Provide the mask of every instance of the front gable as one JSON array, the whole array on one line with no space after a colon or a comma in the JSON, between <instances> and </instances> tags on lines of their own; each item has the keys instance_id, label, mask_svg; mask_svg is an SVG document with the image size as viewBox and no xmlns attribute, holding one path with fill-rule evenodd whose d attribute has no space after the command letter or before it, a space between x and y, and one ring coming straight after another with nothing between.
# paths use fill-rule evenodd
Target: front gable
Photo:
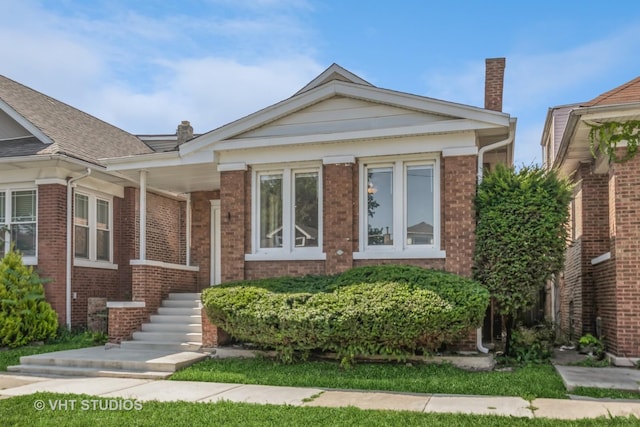
<instances>
[{"instance_id":1,"label":"front gable","mask_svg":"<svg viewBox=\"0 0 640 427\"><path fill-rule=\"evenodd\" d=\"M475 132L505 132L505 138L509 124L509 115L499 112L379 88L359 83L346 82L341 79L334 79L292 97L192 140L180 147L180 156L191 156L199 153L283 147L295 145L307 145L424 136L472 133L474 147L479 136Z\"/></svg>"}]
</instances>

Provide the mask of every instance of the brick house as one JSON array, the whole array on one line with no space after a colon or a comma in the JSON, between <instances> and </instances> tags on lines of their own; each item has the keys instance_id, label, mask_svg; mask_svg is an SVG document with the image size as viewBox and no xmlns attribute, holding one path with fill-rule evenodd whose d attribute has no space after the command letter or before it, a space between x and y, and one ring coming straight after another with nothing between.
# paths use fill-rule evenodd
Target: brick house
<instances>
[{"instance_id":1,"label":"brick house","mask_svg":"<svg viewBox=\"0 0 640 427\"><path fill-rule=\"evenodd\" d=\"M570 241L567 249L565 270L549 288L549 309L551 317L557 321L562 332L574 340L588 332L604 338L609 353L616 364L627 364L640 357L640 259L640 228L638 220L640 209L640 157L621 163L610 162L606 156L599 154L595 157L591 154L589 137L590 125L611 121L622 122L640 118L640 78L636 78L587 102L551 108L548 113L541 142L545 167L558 169L563 175L570 177L575 185L571 209ZM619 147L621 152L627 149Z\"/></svg>"},{"instance_id":2,"label":"brick house","mask_svg":"<svg viewBox=\"0 0 640 427\"><path fill-rule=\"evenodd\" d=\"M379 88L334 64L291 97L210 132L195 136L188 121L179 125L175 136L131 137L131 151L93 156L100 172L76 181L78 186L99 178L118 188L119 211L112 215L119 227L118 276L113 283L123 297L129 289L132 300L146 302L125 320L132 329L153 312L177 283L190 292L226 281L286 275L334 274L358 265L401 263L437 268L470 277L474 245L475 217L473 206L477 180L483 170L499 162L512 163L515 120L501 111L504 58L486 60L485 109ZM63 218L67 181L61 179L59 216ZM81 224L75 223L75 261ZM75 209L84 208L85 199L75 199ZM466 347L475 345L476 334L471 335ZM79 176L83 171L78 167L74 174L64 176Z\"/></svg>"}]
</instances>

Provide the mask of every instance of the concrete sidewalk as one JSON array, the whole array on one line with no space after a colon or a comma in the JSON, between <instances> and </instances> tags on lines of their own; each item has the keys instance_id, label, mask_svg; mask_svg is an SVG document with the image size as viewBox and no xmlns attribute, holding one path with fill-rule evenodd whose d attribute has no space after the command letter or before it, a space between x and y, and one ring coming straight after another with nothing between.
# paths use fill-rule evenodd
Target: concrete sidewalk
<instances>
[{"instance_id":1,"label":"concrete sidewalk","mask_svg":"<svg viewBox=\"0 0 640 427\"><path fill-rule=\"evenodd\" d=\"M518 397L437 395L382 392L342 391L313 388L285 387L235 384L119 378L50 378L10 375L0 375L0 398L7 398L41 392L85 394L107 398L113 397L146 401L169 401L214 402L223 400L237 402L284 405L338 407L352 406L364 409L399 410L432 413L461 413L483 415L495 415L534 418L574 419L618 416L627 417L631 415L640 418L640 401L534 399L531 403Z\"/></svg>"}]
</instances>

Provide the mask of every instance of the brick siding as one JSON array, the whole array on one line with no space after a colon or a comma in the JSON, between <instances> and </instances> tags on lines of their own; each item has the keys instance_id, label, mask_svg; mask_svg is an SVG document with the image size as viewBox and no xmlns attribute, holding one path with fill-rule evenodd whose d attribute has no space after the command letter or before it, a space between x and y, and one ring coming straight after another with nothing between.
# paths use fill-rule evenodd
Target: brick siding
<instances>
[{"instance_id":1,"label":"brick siding","mask_svg":"<svg viewBox=\"0 0 640 427\"><path fill-rule=\"evenodd\" d=\"M147 317L156 313L163 300L168 298L169 293L175 293L184 292L189 293L198 291L197 280L197 272L180 269L167 268L153 265L132 265L132 272L133 279L132 288L132 301L145 301Z\"/></svg>"}]
</instances>

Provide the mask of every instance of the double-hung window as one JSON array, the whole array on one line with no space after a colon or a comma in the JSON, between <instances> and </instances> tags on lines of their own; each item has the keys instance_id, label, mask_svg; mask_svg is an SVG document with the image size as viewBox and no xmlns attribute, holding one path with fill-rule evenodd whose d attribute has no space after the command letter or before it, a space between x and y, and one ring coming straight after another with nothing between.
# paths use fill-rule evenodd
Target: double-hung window
<instances>
[{"instance_id":1,"label":"double-hung window","mask_svg":"<svg viewBox=\"0 0 640 427\"><path fill-rule=\"evenodd\" d=\"M0 256L3 256L13 245L16 250L20 251L26 264L36 264L37 254L37 192L33 189L20 190L0 190Z\"/></svg>"},{"instance_id":2,"label":"double-hung window","mask_svg":"<svg viewBox=\"0 0 640 427\"><path fill-rule=\"evenodd\" d=\"M389 161L362 162L361 171L361 227L360 252L353 256L357 258L428 258L445 256L440 250L440 204L439 163L437 159L413 160L401 160L393 159Z\"/></svg>"},{"instance_id":3,"label":"double-hung window","mask_svg":"<svg viewBox=\"0 0 640 427\"><path fill-rule=\"evenodd\" d=\"M106 263L111 263L113 258L112 251L112 245L113 238L112 228L113 224L112 217L112 200L108 198L89 193L76 192L75 197L74 220L74 252L77 265L83 261Z\"/></svg>"},{"instance_id":4,"label":"double-hung window","mask_svg":"<svg viewBox=\"0 0 640 427\"><path fill-rule=\"evenodd\" d=\"M272 258L291 259L308 257L315 258L321 256L322 246L321 189L320 172L318 168L284 168L280 169L259 171L254 172L253 211L253 254L247 256L248 259Z\"/></svg>"}]
</instances>

